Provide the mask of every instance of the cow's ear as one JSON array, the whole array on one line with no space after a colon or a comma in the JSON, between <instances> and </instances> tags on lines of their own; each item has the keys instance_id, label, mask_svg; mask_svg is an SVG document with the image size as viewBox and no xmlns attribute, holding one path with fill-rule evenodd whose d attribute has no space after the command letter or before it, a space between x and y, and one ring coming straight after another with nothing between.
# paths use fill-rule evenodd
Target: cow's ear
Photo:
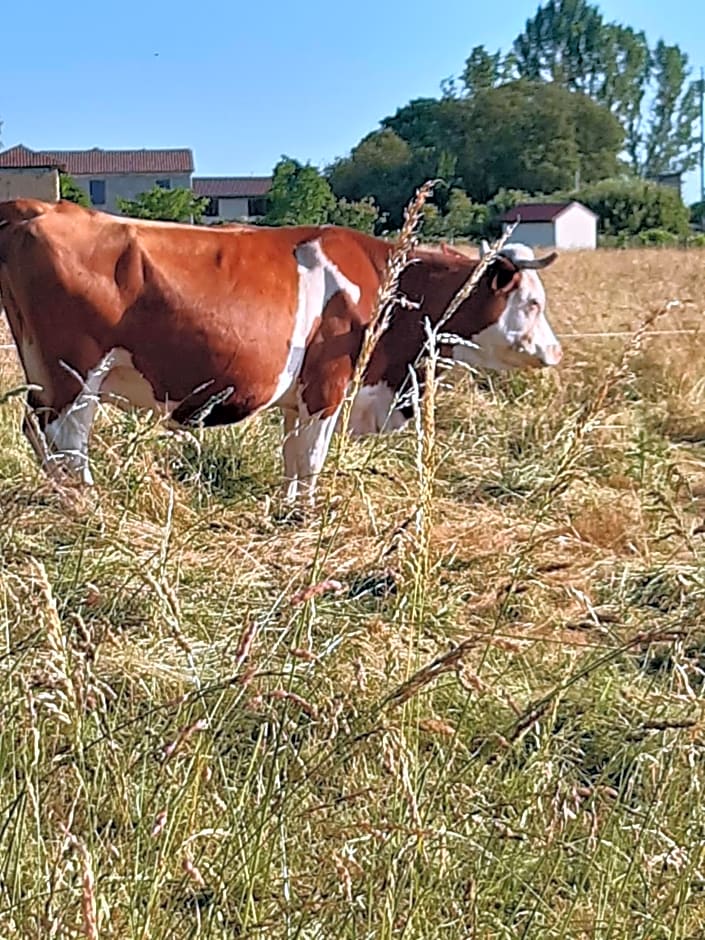
<instances>
[{"instance_id":1,"label":"cow's ear","mask_svg":"<svg viewBox=\"0 0 705 940\"><path fill-rule=\"evenodd\" d=\"M521 272L516 269L511 263L503 263L505 259L501 259L490 274L490 282L491 290L495 293L508 294L518 287L521 277Z\"/></svg>"}]
</instances>

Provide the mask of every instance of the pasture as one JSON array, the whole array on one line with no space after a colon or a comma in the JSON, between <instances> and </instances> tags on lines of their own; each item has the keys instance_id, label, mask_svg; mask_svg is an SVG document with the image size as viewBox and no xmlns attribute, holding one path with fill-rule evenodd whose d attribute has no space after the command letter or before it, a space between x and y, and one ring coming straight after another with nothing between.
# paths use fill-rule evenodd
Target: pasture
<instances>
[{"instance_id":1,"label":"pasture","mask_svg":"<svg viewBox=\"0 0 705 940\"><path fill-rule=\"evenodd\" d=\"M303 524L285 516L279 503L279 418L271 413L236 427L174 438L153 420L107 410L99 417L91 445L94 491L59 489L42 475L20 431L22 405L13 395L0 405L0 936L29 938L409 938L696 938L705 920L705 253L668 250L564 254L542 276L565 356L559 369L507 376L452 374L414 427L392 436L336 445L322 476L319 510ZM23 381L13 349L0 351L0 398ZM680 299L639 342L632 336L648 312Z\"/></svg>"}]
</instances>

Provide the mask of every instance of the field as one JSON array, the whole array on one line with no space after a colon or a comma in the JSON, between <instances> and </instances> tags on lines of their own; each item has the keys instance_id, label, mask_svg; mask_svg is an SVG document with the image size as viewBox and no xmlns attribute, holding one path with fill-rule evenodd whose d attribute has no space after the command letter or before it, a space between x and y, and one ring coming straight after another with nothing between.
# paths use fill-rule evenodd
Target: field
<instances>
[{"instance_id":1,"label":"field","mask_svg":"<svg viewBox=\"0 0 705 940\"><path fill-rule=\"evenodd\" d=\"M11 395L0 407L0 936L27 938L409 938L649 938L699 938L705 932L705 252L654 250L565 254L543 274L552 325L563 338L565 357L560 369L512 376L450 376L424 413L423 430L339 446L323 477L320 511L302 522L286 516L280 504L279 419L272 413L239 427L174 438L149 419L105 410L92 436L94 490L59 489L42 476L20 432L22 405ZM13 350L0 351L0 396L23 383ZM645 315L679 299L642 340L633 336Z\"/></svg>"}]
</instances>

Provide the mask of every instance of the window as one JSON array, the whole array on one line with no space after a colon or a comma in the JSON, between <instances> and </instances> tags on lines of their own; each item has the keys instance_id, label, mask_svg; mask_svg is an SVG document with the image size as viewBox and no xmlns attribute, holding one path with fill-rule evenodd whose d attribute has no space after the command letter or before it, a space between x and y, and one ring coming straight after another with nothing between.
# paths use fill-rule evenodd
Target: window
<instances>
[{"instance_id":1,"label":"window","mask_svg":"<svg viewBox=\"0 0 705 940\"><path fill-rule=\"evenodd\" d=\"M208 217L215 217L219 215L219 202L218 198L210 197L204 211L204 215Z\"/></svg>"},{"instance_id":2,"label":"window","mask_svg":"<svg viewBox=\"0 0 705 940\"><path fill-rule=\"evenodd\" d=\"M267 197L252 197L248 199L248 216L253 217L264 216L267 211Z\"/></svg>"},{"instance_id":3,"label":"window","mask_svg":"<svg viewBox=\"0 0 705 940\"><path fill-rule=\"evenodd\" d=\"M156 180L156 186L163 189L169 190L171 186L169 177L164 179L160 179Z\"/></svg>"},{"instance_id":4,"label":"window","mask_svg":"<svg viewBox=\"0 0 705 940\"><path fill-rule=\"evenodd\" d=\"M106 184L105 180L89 180L89 192L92 205L104 205L106 202Z\"/></svg>"}]
</instances>

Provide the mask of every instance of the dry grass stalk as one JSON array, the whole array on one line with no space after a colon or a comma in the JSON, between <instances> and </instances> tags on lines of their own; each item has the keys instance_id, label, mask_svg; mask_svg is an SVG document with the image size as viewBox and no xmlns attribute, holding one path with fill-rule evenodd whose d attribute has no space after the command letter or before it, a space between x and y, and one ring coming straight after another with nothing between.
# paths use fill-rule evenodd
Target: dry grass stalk
<instances>
[{"instance_id":1,"label":"dry grass stalk","mask_svg":"<svg viewBox=\"0 0 705 940\"><path fill-rule=\"evenodd\" d=\"M434 329L436 341L439 333L461 306L470 296L476 288L485 272L497 257L513 233L518 222L507 226L501 237L495 241L481 259L469 278L454 295Z\"/></svg>"},{"instance_id":2,"label":"dry grass stalk","mask_svg":"<svg viewBox=\"0 0 705 940\"><path fill-rule=\"evenodd\" d=\"M388 258L383 278L379 288L372 316L365 332L361 348L341 412L340 429L341 448L345 446L343 442L347 439L347 434L352 406L362 384L365 373L377 344L389 325L391 316L395 307L404 306L407 301L398 294L398 284L401 274L412 260L411 255L418 242L418 229L423 217L423 207L432 193L436 181L427 181L417 191L413 199L405 209L403 225L398 238Z\"/></svg>"},{"instance_id":3,"label":"dry grass stalk","mask_svg":"<svg viewBox=\"0 0 705 940\"><path fill-rule=\"evenodd\" d=\"M76 851L80 860L82 876L81 904L83 936L88 940L99 940L95 877L91 855L85 843L65 828L64 832L68 842Z\"/></svg>"}]
</instances>

